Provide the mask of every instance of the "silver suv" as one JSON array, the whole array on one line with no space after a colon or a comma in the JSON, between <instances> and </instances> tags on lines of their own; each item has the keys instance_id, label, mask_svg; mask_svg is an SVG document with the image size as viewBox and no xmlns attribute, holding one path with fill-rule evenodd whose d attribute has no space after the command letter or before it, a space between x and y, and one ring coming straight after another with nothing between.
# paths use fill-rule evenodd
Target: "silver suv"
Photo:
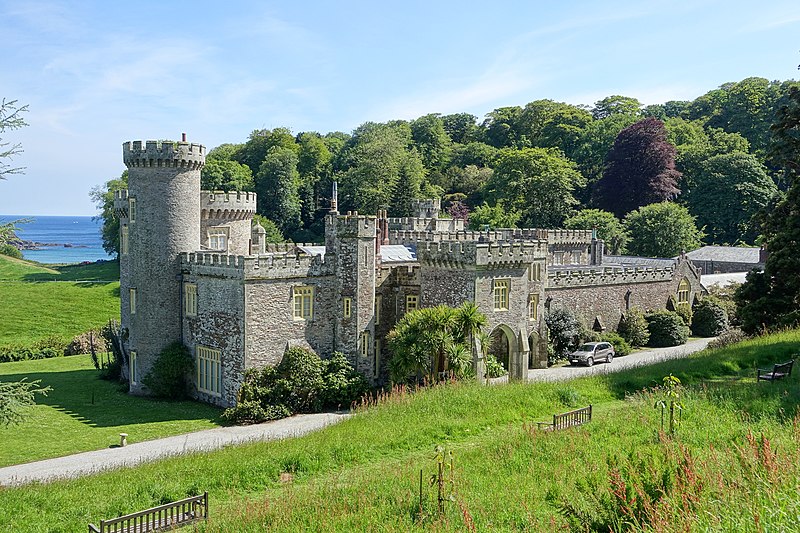
<instances>
[{"instance_id":1,"label":"silver suv","mask_svg":"<svg viewBox=\"0 0 800 533\"><path fill-rule=\"evenodd\" d=\"M607 342L589 342L582 345L576 350L569 354L568 359L571 365L575 365L580 363L590 367L596 362L603 361L610 363L613 359L615 353L613 345Z\"/></svg>"}]
</instances>

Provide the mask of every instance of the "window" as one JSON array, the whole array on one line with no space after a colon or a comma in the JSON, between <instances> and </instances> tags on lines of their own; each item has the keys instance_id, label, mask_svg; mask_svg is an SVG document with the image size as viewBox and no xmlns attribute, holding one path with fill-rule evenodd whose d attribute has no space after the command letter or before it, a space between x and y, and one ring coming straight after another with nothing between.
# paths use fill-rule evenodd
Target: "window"
<instances>
[{"instance_id":1,"label":"window","mask_svg":"<svg viewBox=\"0 0 800 533\"><path fill-rule=\"evenodd\" d=\"M137 352L132 350L129 354L129 377L131 384L137 384L138 380L138 369Z\"/></svg>"},{"instance_id":2,"label":"window","mask_svg":"<svg viewBox=\"0 0 800 533\"><path fill-rule=\"evenodd\" d=\"M129 223L134 223L136 219L136 209L137 211L136 204L136 199L131 197L129 199Z\"/></svg>"},{"instance_id":3,"label":"window","mask_svg":"<svg viewBox=\"0 0 800 533\"><path fill-rule=\"evenodd\" d=\"M197 345L196 350L197 376L197 387L198 391L215 396L221 396L221 351Z\"/></svg>"},{"instance_id":4,"label":"window","mask_svg":"<svg viewBox=\"0 0 800 533\"><path fill-rule=\"evenodd\" d=\"M343 312L344 318L350 318L352 313L352 300L350 297L347 297L343 298Z\"/></svg>"},{"instance_id":5,"label":"window","mask_svg":"<svg viewBox=\"0 0 800 533\"><path fill-rule=\"evenodd\" d=\"M307 286L298 286L293 288L293 299L294 307L293 316L295 320L310 320L313 316L313 287Z\"/></svg>"},{"instance_id":6,"label":"window","mask_svg":"<svg viewBox=\"0 0 800 533\"><path fill-rule=\"evenodd\" d=\"M208 230L209 249L220 251L227 251L228 247L228 228L213 228Z\"/></svg>"},{"instance_id":7,"label":"window","mask_svg":"<svg viewBox=\"0 0 800 533\"><path fill-rule=\"evenodd\" d=\"M406 295L406 313L417 310L418 308L418 295Z\"/></svg>"},{"instance_id":8,"label":"window","mask_svg":"<svg viewBox=\"0 0 800 533\"><path fill-rule=\"evenodd\" d=\"M677 296L677 300L679 304L684 303L689 304L690 285L689 281L684 277L679 284L678 289Z\"/></svg>"},{"instance_id":9,"label":"window","mask_svg":"<svg viewBox=\"0 0 800 533\"><path fill-rule=\"evenodd\" d=\"M534 321L538 320L538 316L539 294L532 294L530 297L530 302L529 317L530 321Z\"/></svg>"},{"instance_id":10,"label":"window","mask_svg":"<svg viewBox=\"0 0 800 533\"><path fill-rule=\"evenodd\" d=\"M505 279L503 280L494 280L494 310L508 310L509 306L509 300L510 280Z\"/></svg>"},{"instance_id":11,"label":"window","mask_svg":"<svg viewBox=\"0 0 800 533\"><path fill-rule=\"evenodd\" d=\"M136 313L136 290L135 288L131 288L130 290L129 288L129 304L130 314L133 315Z\"/></svg>"},{"instance_id":12,"label":"window","mask_svg":"<svg viewBox=\"0 0 800 533\"><path fill-rule=\"evenodd\" d=\"M184 283L184 312L186 316L197 316L197 285L192 283Z\"/></svg>"},{"instance_id":13,"label":"window","mask_svg":"<svg viewBox=\"0 0 800 533\"><path fill-rule=\"evenodd\" d=\"M381 316L382 296L378 294L375 298L375 325L379 325L380 323Z\"/></svg>"},{"instance_id":14,"label":"window","mask_svg":"<svg viewBox=\"0 0 800 533\"><path fill-rule=\"evenodd\" d=\"M367 357L368 353L369 333L368 331L363 331L360 336L360 352L362 357Z\"/></svg>"},{"instance_id":15,"label":"window","mask_svg":"<svg viewBox=\"0 0 800 533\"><path fill-rule=\"evenodd\" d=\"M120 229L120 251L121 255L127 255L129 248L128 238L129 234L128 225L123 225Z\"/></svg>"},{"instance_id":16,"label":"window","mask_svg":"<svg viewBox=\"0 0 800 533\"><path fill-rule=\"evenodd\" d=\"M373 376L378 376L380 367L381 341L376 338L375 343L374 361L373 368Z\"/></svg>"},{"instance_id":17,"label":"window","mask_svg":"<svg viewBox=\"0 0 800 533\"><path fill-rule=\"evenodd\" d=\"M528 272L529 274L529 281L541 281L541 262L530 263Z\"/></svg>"}]
</instances>

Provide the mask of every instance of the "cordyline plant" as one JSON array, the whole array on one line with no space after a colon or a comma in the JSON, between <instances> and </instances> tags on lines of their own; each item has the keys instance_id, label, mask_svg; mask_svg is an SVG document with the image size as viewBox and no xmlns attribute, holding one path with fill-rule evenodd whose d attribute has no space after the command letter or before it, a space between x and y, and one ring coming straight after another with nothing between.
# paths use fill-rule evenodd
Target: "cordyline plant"
<instances>
[{"instance_id":1,"label":"cordyline plant","mask_svg":"<svg viewBox=\"0 0 800 533\"><path fill-rule=\"evenodd\" d=\"M663 378L663 388L665 392L665 399L660 400L655 403L654 408L661 408L661 430L664 431L664 418L665 410L669 407L669 422L668 433L672 436L675 432L676 426L680 424L680 415L684 407L680 399L681 384L680 379L671 374ZM677 408L679 415L678 420L676 425L675 412Z\"/></svg>"}]
</instances>

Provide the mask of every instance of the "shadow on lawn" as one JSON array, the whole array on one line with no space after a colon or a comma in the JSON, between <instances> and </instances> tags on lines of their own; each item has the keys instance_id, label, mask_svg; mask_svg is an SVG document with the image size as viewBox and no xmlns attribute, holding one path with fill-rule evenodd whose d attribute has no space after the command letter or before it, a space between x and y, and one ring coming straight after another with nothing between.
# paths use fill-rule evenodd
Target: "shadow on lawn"
<instances>
[{"instance_id":1,"label":"shadow on lawn","mask_svg":"<svg viewBox=\"0 0 800 533\"><path fill-rule=\"evenodd\" d=\"M70 371L2 375L3 381L18 381L24 379L28 381L41 380L43 385L48 385L53 388L46 397L38 396L37 403L50 406L88 425L95 427L110 427L124 425L185 420L203 420L218 421L221 410L206 404L192 401L165 401L130 395L121 389L121 385L100 379L96 370L72 370Z\"/></svg>"},{"instance_id":2,"label":"shadow on lawn","mask_svg":"<svg viewBox=\"0 0 800 533\"><path fill-rule=\"evenodd\" d=\"M741 346L731 347L718 351L702 352L684 359L676 359L605 376L606 381L617 398L623 399L626 395L645 388L661 385L664 377L671 374L679 378L683 385L701 390L715 401L726 402L750 416L756 418L766 415L782 415L791 420L800 407L800 343L781 341L769 345ZM756 382L756 368L771 368L774 364L786 362L794 357L797 361L791 376L776 382Z\"/></svg>"}]
</instances>

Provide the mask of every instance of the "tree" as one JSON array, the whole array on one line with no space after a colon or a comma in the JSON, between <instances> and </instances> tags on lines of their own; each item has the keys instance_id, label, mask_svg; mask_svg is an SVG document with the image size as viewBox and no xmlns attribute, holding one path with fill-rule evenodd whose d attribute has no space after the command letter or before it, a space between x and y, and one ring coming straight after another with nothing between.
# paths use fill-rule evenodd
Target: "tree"
<instances>
[{"instance_id":1,"label":"tree","mask_svg":"<svg viewBox=\"0 0 800 533\"><path fill-rule=\"evenodd\" d=\"M425 166L429 170L442 170L449 158L449 152L452 142L444 127L443 121L438 114L429 114L414 120L411 124L411 131L413 141L418 151Z\"/></svg>"},{"instance_id":2,"label":"tree","mask_svg":"<svg viewBox=\"0 0 800 533\"><path fill-rule=\"evenodd\" d=\"M618 114L635 116L639 115L642 104L635 98L617 95L612 95L596 102L592 111L592 115L594 119L598 120L606 118L612 115Z\"/></svg>"},{"instance_id":3,"label":"tree","mask_svg":"<svg viewBox=\"0 0 800 533\"><path fill-rule=\"evenodd\" d=\"M475 230L506 228L515 228L521 216L519 212L512 209L508 210L504 208L502 202L498 202L495 206L490 206L485 202L480 206L476 207L470 214L469 219L469 225L470 229Z\"/></svg>"},{"instance_id":4,"label":"tree","mask_svg":"<svg viewBox=\"0 0 800 533\"><path fill-rule=\"evenodd\" d=\"M4 97L0 102L0 179L5 179L8 175L21 173L24 168L16 167L12 167L8 162L15 156L22 152L20 143L14 144L4 141L5 132L18 129L27 125L22 118L22 114L28 111L28 105L20 106L17 100L6 100Z\"/></svg>"},{"instance_id":5,"label":"tree","mask_svg":"<svg viewBox=\"0 0 800 533\"><path fill-rule=\"evenodd\" d=\"M675 199L680 192L676 184L681 175L675 168L676 149L666 139L667 133L663 122L653 118L648 118L635 123L619 133L608 156L605 170L594 191L595 200L600 207L612 212L620 217L641 206Z\"/></svg>"},{"instance_id":6,"label":"tree","mask_svg":"<svg viewBox=\"0 0 800 533\"><path fill-rule=\"evenodd\" d=\"M445 131L454 143L466 144L475 140L478 135L477 117L468 113L459 113L455 114L441 116L441 120Z\"/></svg>"},{"instance_id":7,"label":"tree","mask_svg":"<svg viewBox=\"0 0 800 533\"><path fill-rule=\"evenodd\" d=\"M568 229L596 229L598 238L604 240L607 250L612 254L617 255L622 253L628 240L628 237L622 224L613 214L606 211L594 209L584 209L565 220L564 227Z\"/></svg>"},{"instance_id":8,"label":"tree","mask_svg":"<svg viewBox=\"0 0 800 533\"><path fill-rule=\"evenodd\" d=\"M114 210L114 200L115 192L121 190L128 188L128 171L125 169L119 178L107 181L104 185L94 187L90 192L90 197L100 211L100 214L95 217L95 220L102 220L101 234L103 243L103 248L108 254L115 255L119 255L119 220L116 216Z\"/></svg>"},{"instance_id":9,"label":"tree","mask_svg":"<svg viewBox=\"0 0 800 533\"><path fill-rule=\"evenodd\" d=\"M492 178L487 185L486 196L490 202L496 203L501 201L511 209L520 213L523 227L559 227L578 203L572 192L586 182L583 177L575 168L575 164L566 159L558 149L525 148L520 150L504 149L499 153Z\"/></svg>"},{"instance_id":10,"label":"tree","mask_svg":"<svg viewBox=\"0 0 800 533\"><path fill-rule=\"evenodd\" d=\"M274 147L280 147L289 149L294 151L296 155L300 148L295 141L294 137L288 128L276 128L273 130L265 129L252 131L248 140L236 153L238 162L248 166L253 174L257 174L270 149Z\"/></svg>"},{"instance_id":11,"label":"tree","mask_svg":"<svg viewBox=\"0 0 800 533\"><path fill-rule=\"evenodd\" d=\"M215 158L211 159L207 159L206 163L201 171L201 189L215 191L219 190L224 191L251 191L255 188L252 172L249 167L232 160L219 159Z\"/></svg>"},{"instance_id":12,"label":"tree","mask_svg":"<svg viewBox=\"0 0 800 533\"><path fill-rule=\"evenodd\" d=\"M642 207L628 214L624 221L624 225L630 237L627 247L630 254L648 257L674 257L685 251L690 251L701 246L702 232L697 229L694 218L685 207L669 202L661 202Z\"/></svg>"},{"instance_id":13,"label":"tree","mask_svg":"<svg viewBox=\"0 0 800 533\"><path fill-rule=\"evenodd\" d=\"M300 226L301 205L298 190L297 155L293 149L274 145L268 152L255 178L258 204L258 212L274 221L285 235L297 230Z\"/></svg>"},{"instance_id":14,"label":"tree","mask_svg":"<svg viewBox=\"0 0 800 533\"><path fill-rule=\"evenodd\" d=\"M486 143L497 148L510 147L520 147L526 145L526 140L521 139L521 134L518 129L518 124L519 118L522 112L522 108L518 106L498 108L487 114L482 126L484 131L484 136Z\"/></svg>"},{"instance_id":15,"label":"tree","mask_svg":"<svg viewBox=\"0 0 800 533\"><path fill-rule=\"evenodd\" d=\"M580 131L574 148L569 151L565 150L566 155L577 163L578 169L587 180L588 187L581 198L584 203L589 202L591 190L602 176L608 154L620 131L636 122L636 116L625 114L615 114L602 119L591 121Z\"/></svg>"},{"instance_id":16,"label":"tree","mask_svg":"<svg viewBox=\"0 0 800 533\"><path fill-rule=\"evenodd\" d=\"M736 298L740 306L740 316L743 329L748 332L754 332L763 327L796 326L800 321L800 87L793 87L789 94L789 102L779 109L776 123L772 126L773 142L770 154L772 163L783 170L790 183L785 199L779 203L766 220L764 231L768 253L763 273L754 272L748 275L747 280L737 292Z\"/></svg>"},{"instance_id":17,"label":"tree","mask_svg":"<svg viewBox=\"0 0 800 533\"><path fill-rule=\"evenodd\" d=\"M257 224L265 229L265 243L282 243L287 241L276 224L271 220L259 214L255 214L253 218L253 224Z\"/></svg>"},{"instance_id":18,"label":"tree","mask_svg":"<svg viewBox=\"0 0 800 533\"><path fill-rule=\"evenodd\" d=\"M766 168L752 155L739 152L713 156L701 164L701 174L695 177L696 184L685 199L690 212L696 216L698 226L703 227L708 236L708 242L719 244L753 243L759 232L759 226L756 215L767 206L778 191L774 181L767 175Z\"/></svg>"},{"instance_id":19,"label":"tree","mask_svg":"<svg viewBox=\"0 0 800 533\"><path fill-rule=\"evenodd\" d=\"M40 380L28 382L24 379L18 382L0 382L0 426L8 426L22 422L25 418L25 412L27 408L35 404L35 397L37 393L46 396L51 389L49 386L42 388Z\"/></svg>"}]
</instances>

